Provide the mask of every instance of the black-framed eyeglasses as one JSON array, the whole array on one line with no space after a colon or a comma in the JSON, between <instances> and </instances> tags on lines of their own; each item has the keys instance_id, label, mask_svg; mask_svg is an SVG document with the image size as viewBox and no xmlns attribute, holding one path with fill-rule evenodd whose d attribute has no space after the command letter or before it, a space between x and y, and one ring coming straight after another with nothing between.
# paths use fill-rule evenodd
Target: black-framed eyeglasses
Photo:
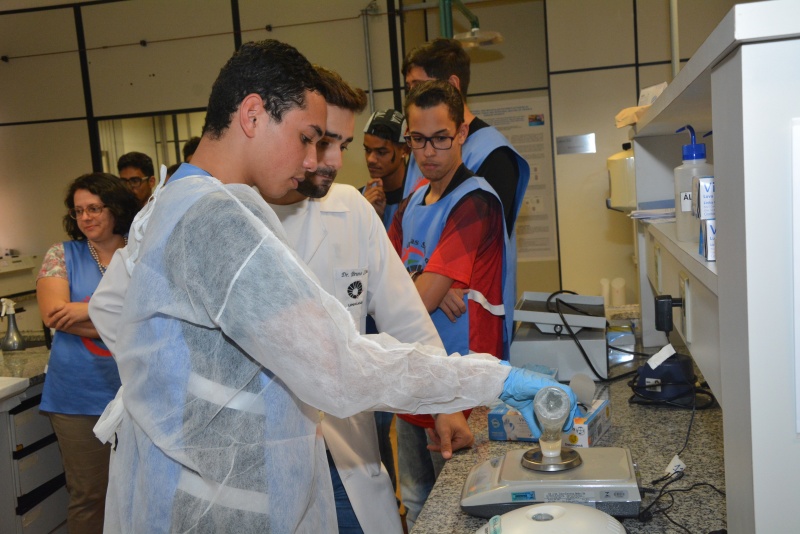
<instances>
[{"instance_id":1,"label":"black-framed eyeglasses","mask_svg":"<svg viewBox=\"0 0 800 534\"><path fill-rule=\"evenodd\" d=\"M143 182L148 179L144 177L132 177L130 178L120 178L128 188L138 188Z\"/></svg>"},{"instance_id":2,"label":"black-framed eyeglasses","mask_svg":"<svg viewBox=\"0 0 800 534\"><path fill-rule=\"evenodd\" d=\"M428 141L435 150L446 150L451 149L455 136L450 136L438 135L430 137L414 134L409 135L405 135L404 138L409 147L413 149L424 149Z\"/></svg>"},{"instance_id":3,"label":"black-framed eyeglasses","mask_svg":"<svg viewBox=\"0 0 800 534\"><path fill-rule=\"evenodd\" d=\"M68 211L69 216L76 220L82 217L85 212L91 216L95 216L99 215L106 206L104 205L90 205L85 208L73 208Z\"/></svg>"}]
</instances>

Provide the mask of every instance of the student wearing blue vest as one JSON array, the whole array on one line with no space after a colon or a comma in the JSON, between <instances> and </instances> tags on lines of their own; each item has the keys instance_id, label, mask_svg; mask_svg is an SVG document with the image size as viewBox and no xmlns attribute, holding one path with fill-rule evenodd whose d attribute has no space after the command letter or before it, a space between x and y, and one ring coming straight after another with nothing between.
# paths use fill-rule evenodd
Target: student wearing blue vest
<instances>
[{"instance_id":1,"label":"student wearing blue vest","mask_svg":"<svg viewBox=\"0 0 800 534\"><path fill-rule=\"evenodd\" d=\"M505 335L505 352L503 356L507 360L512 332L511 317L517 294L516 287L517 255L515 222L530 178L530 168L525 159L520 156L500 132L477 117L470 111L465 101L470 80L470 60L468 54L456 40L439 38L412 50L405 59L402 70L408 90L423 82L434 79L446 81L458 90L464 102L464 121L468 129L467 137L462 148L462 158L465 166L479 176L483 177L496 192L502 203L507 234L509 238L507 250L507 275L508 280L506 305L508 314ZM413 152L409 161L405 189L406 196L418 188L424 177L416 164Z\"/></svg>"},{"instance_id":2,"label":"student wearing blue vest","mask_svg":"<svg viewBox=\"0 0 800 534\"><path fill-rule=\"evenodd\" d=\"M55 331L40 409L49 415L59 443L69 496L67 525L70 532L99 533L103 530L104 507L108 476L110 448L95 438L92 428L121 384L116 363L101 340L88 314L88 301L101 280L115 251L124 246L129 227L138 208L136 197L118 178L109 174L96 173L81 176L70 185L65 202L69 212L64 218L64 229L73 240L55 244L48 250L37 279L37 297L44 324Z\"/></svg>"},{"instance_id":3,"label":"student wearing blue vest","mask_svg":"<svg viewBox=\"0 0 800 534\"><path fill-rule=\"evenodd\" d=\"M442 81L430 81L416 87L409 95L406 104L408 131L406 138L422 173L429 183L419 188L400 205L389 232L390 238L410 274L448 353L483 352L501 358L504 353L504 299L506 234L501 203L492 187L482 178L476 176L463 165L461 151L467 132L460 93L451 85ZM401 495L408 510L407 520L410 526L415 521L441 467L441 456L428 452L425 428L432 428L433 420L428 416L400 415L397 423Z\"/></svg>"}]
</instances>

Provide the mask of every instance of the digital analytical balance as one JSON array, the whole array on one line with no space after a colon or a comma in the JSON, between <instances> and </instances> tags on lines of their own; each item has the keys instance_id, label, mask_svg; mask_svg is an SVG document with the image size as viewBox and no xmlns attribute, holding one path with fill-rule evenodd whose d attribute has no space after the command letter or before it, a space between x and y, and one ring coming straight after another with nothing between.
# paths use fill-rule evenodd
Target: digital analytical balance
<instances>
[{"instance_id":1,"label":"digital analytical balance","mask_svg":"<svg viewBox=\"0 0 800 534\"><path fill-rule=\"evenodd\" d=\"M641 502L637 470L627 449L615 447L597 447L578 450L561 446L561 429L569 412L569 399L562 389L551 387L540 390L534 401L535 412L543 431L538 447L514 450L473 467L467 477L461 498L461 507L464 512L474 516L488 518L531 504L553 502L564 502L584 504L616 517L638 517ZM560 420L551 418L549 423L542 413L540 398L546 390L556 390L563 397L565 406L557 406L562 414Z\"/></svg>"}]
</instances>

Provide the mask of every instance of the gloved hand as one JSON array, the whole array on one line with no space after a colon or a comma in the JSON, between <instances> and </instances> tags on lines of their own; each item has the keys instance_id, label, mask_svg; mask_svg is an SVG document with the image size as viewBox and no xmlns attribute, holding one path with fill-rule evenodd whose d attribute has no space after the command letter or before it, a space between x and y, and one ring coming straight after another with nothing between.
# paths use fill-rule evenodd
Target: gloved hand
<instances>
[{"instance_id":1,"label":"gloved hand","mask_svg":"<svg viewBox=\"0 0 800 534\"><path fill-rule=\"evenodd\" d=\"M499 398L507 404L518 410L523 416L531 430L532 436L538 439L541 435L541 431L534 413L533 400L537 392L541 389L548 386L555 386L560 388L568 394L571 408L563 429L566 433L573 427L574 418L578 412L577 397L570 388L544 375L523 368L512 368L504 384L503 390Z\"/></svg>"}]
</instances>

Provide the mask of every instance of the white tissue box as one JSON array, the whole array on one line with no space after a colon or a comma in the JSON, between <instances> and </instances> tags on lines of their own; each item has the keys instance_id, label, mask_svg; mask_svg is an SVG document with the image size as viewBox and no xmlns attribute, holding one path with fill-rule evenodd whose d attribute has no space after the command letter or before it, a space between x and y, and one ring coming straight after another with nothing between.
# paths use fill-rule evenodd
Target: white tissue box
<instances>
[{"instance_id":1,"label":"white tissue box","mask_svg":"<svg viewBox=\"0 0 800 534\"><path fill-rule=\"evenodd\" d=\"M563 445L571 447L582 448L592 447L598 439L606 433L611 425L611 419L610 402L607 398L594 400L590 411L583 416L574 418L574 425L571 431L563 434L562 439Z\"/></svg>"}]
</instances>

